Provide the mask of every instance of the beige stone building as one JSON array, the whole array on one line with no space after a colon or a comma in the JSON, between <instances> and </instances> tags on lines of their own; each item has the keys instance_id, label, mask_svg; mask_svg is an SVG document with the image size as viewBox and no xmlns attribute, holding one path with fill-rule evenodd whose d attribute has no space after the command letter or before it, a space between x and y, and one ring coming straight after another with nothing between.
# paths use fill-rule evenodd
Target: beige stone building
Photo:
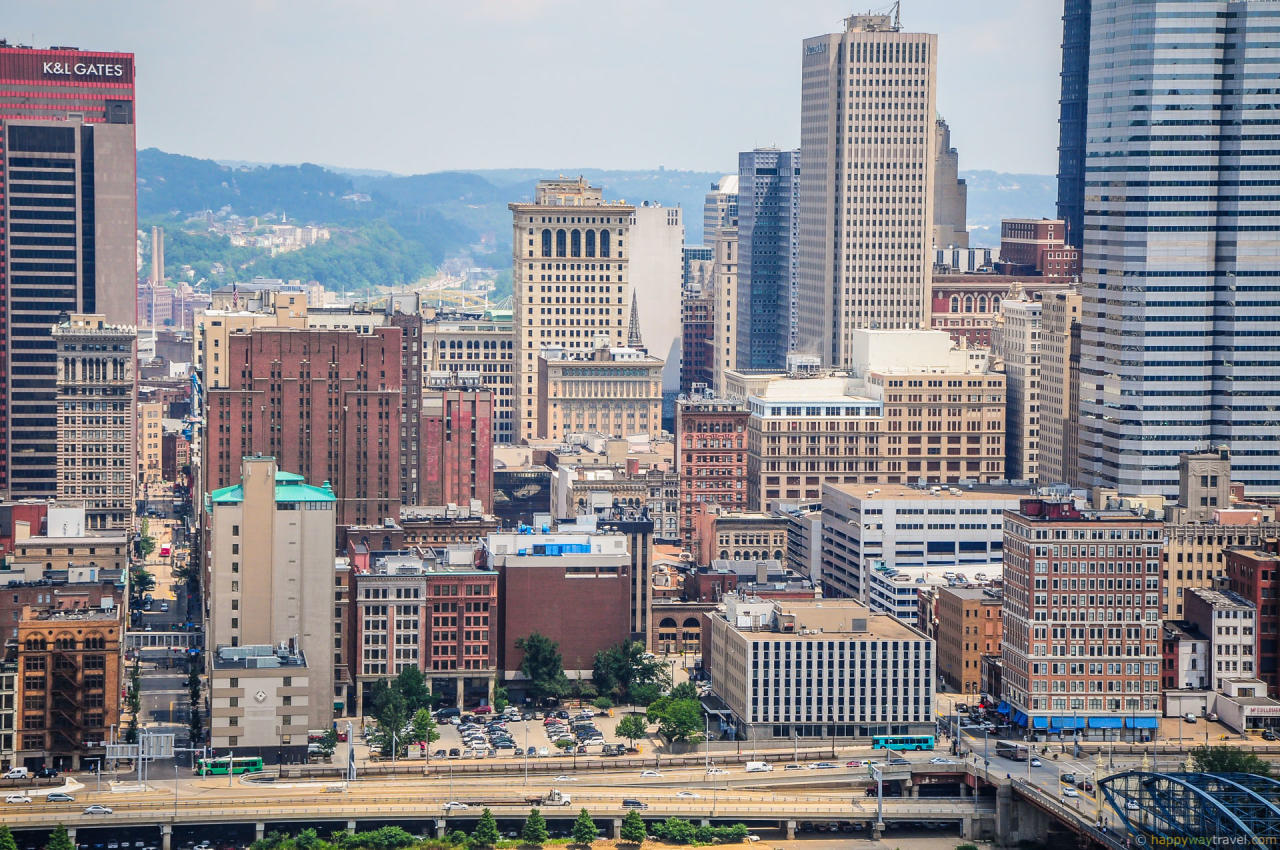
<instances>
[{"instance_id":1,"label":"beige stone building","mask_svg":"<svg viewBox=\"0 0 1280 850\"><path fill-rule=\"evenodd\" d=\"M726 372L737 367L737 326L738 230L736 223L719 228L713 246L713 265L714 297L712 346L713 350L712 365L716 391L723 394Z\"/></svg>"},{"instance_id":2,"label":"beige stone building","mask_svg":"<svg viewBox=\"0 0 1280 850\"><path fill-rule=\"evenodd\" d=\"M306 484L298 475L279 470L273 457L244 457L241 466L241 483L213 491L207 499L210 516L208 596L209 647L243 651L209 655L213 679L211 731L214 747L275 746L288 738L327 726L331 721L335 696L333 654L335 496L330 489ZM266 647L271 658L281 646L294 661L256 661L255 647ZM247 710L257 713L251 733L242 729Z\"/></svg>"},{"instance_id":3,"label":"beige stone building","mask_svg":"<svg viewBox=\"0 0 1280 850\"><path fill-rule=\"evenodd\" d=\"M140 483L144 491L157 487L163 482L163 453L162 449L163 435L164 404L157 402L140 402L137 407L139 473Z\"/></svg>"},{"instance_id":4,"label":"beige stone building","mask_svg":"<svg viewBox=\"0 0 1280 850\"><path fill-rule=\"evenodd\" d=\"M85 503L87 528L94 530L130 528L133 515L137 464L135 420L136 414L136 326L108 324L102 314L71 314L52 330L57 359L57 499Z\"/></svg>"},{"instance_id":5,"label":"beige stone building","mask_svg":"<svg viewBox=\"0 0 1280 850\"><path fill-rule=\"evenodd\" d=\"M626 341L632 301L628 272L629 230L635 206L604 200L602 192L582 179L562 179L539 181L533 203L509 203L513 218L513 261L515 368L518 390L515 408L515 440L533 439L546 431L539 421L540 374L539 359L543 347L557 347L571 354L594 350L598 336L606 337L609 345L622 346Z\"/></svg>"},{"instance_id":6,"label":"beige stone building","mask_svg":"<svg viewBox=\"0 0 1280 850\"><path fill-rule=\"evenodd\" d=\"M993 353L1003 365L1007 392L1006 417L1006 474L1012 480L1025 480L1033 483L1039 480L1039 458L1041 438L1041 403L1040 396L1042 303L1025 298L1003 299L993 336Z\"/></svg>"},{"instance_id":7,"label":"beige stone building","mask_svg":"<svg viewBox=\"0 0 1280 850\"><path fill-rule=\"evenodd\" d=\"M541 350L538 363L537 438L560 439L571 433L597 432L614 437L659 433L661 429L663 360L636 349L623 347L606 347L603 335L595 348L588 351L573 351L549 347Z\"/></svg>"},{"instance_id":8,"label":"beige stone building","mask_svg":"<svg viewBox=\"0 0 1280 850\"><path fill-rule=\"evenodd\" d=\"M480 384L492 392L494 408L494 434L496 443L511 443L515 432L513 407L515 395L514 352L515 341L511 311L489 310L482 313L462 312L439 312L432 308L424 308L422 329L422 367L424 375L434 372L447 372L457 375L478 376Z\"/></svg>"},{"instance_id":9,"label":"beige stone building","mask_svg":"<svg viewBox=\"0 0 1280 850\"><path fill-rule=\"evenodd\" d=\"M1040 415L1039 480L1045 483L1079 483L1078 466L1079 380L1081 295L1073 290L1043 294L1040 335Z\"/></svg>"}]
</instances>

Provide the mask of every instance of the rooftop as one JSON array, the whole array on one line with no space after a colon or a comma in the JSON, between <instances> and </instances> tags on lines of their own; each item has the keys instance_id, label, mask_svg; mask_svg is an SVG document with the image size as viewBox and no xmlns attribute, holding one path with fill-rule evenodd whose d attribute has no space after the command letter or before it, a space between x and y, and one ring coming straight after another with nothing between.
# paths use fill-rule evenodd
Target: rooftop
<instances>
[{"instance_id":1,"label":"rooftop","mask_svg":"<svg viewBox=\"0 0 1280 850\"><path fill-rule=\"evenodd\" d=\"M726 593L724 610L715 613L729 622L738 632L767 634L772 639L779 634L795 639L831 639L833 635L862 640L925 640L925 636L892 615L871 612L867 606L853 600L809 599L764 600Z\"/></svg>"},{"instance_id":2,"label":"rooftop","mask_svg":"<svg viewBox=\"0 0 1280 850\"><path fill-rule=\"evenodd\" d=\"M1018 488L1007 485L983 484L913 486L905 484L832 484L823 485L828 489L847 494L859 499L868 499L877 501L935 499L942 501L987 501L1000 498L1019 499L1027 497L1030 492L1029 488Z\"/></svg>"},{"instance_id":3,"label":"rooftop","mask_svg":"<svg viewBox=\"0 0 1280 850\"><path fill-rule=\"evenodd\" d=\"M218 647L213 660L213 666L215 670L299 668L306 666L305 656L301 650L286 647L274 648L268 645L248 645L232 647L226 646Z\"/></svg>"},{"instance_id":4,"label":"rooftop","mask_svg":"<svg viewBox=\"0 0 1280 850\"><path fill-rule=\"evenodd\" d=\"M32 622L83 622L87 621L114 622L119 621L121 617L121 607L113 607L109 609L83 608L44 610L37 612L33 618L23 620L24 624Z\"/></svg>"},{"instance_id":5,"label":"rooftop","mask_svg":"<svg viewBox=\"0 0 1280 850\"><path fill-rule=\"evenodd\" d=\"M991 587L961 587L939 586L937 591L940 595L944 593L965 601L978 601L990 604L1001 604L1003 596L1002 590Z\"/></svg>"},{"instance_id":6,"label":"rooftop","mask_svg":"<svg viewBox=\"0 0 1280 850\"><path fill-rule=\"evenodd\" d=\"M275 501L288 503L307 502L336 502L336 498L327 481L323 487L305 484L303 476L278 469L275 475ZM208 496L212 504L238 504L244 501L243 485L233 485L215 490Z\"/></svg>"},{"instance_id":7,"label":"rooftop","mask_svg":"<svg viewBox=\"0 0 1280 850\"><path fill-rule=\"evenodd\" d=\"M1246 608L1253 610L1254 604L1233 591L1229 590L1218 590L1200 587L1194 587L1187 590L1188 594L1193 594L1214 608Z\"/></svg>"}]
</instances>

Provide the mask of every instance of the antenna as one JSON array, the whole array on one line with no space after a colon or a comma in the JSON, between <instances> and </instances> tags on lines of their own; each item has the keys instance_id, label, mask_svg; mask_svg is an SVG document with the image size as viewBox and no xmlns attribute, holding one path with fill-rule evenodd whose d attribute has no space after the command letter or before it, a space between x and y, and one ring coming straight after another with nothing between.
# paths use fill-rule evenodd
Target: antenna
<instances>
[{"instance_id":1,"label":"antenna","mask_svg":"<svg viewBox=\"0 0 1280 850\"><path fill-rule=\"evenodd\" d=\"M901 0L895 0L892 7L894 18L894 26L895 30L900 30L900 10Z\"/></svg>"}]
</instances>

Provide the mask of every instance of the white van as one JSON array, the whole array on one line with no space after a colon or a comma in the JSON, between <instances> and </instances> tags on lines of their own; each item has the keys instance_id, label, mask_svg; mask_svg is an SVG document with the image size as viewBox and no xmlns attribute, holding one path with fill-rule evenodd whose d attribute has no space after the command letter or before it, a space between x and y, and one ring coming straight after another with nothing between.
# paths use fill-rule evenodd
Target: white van
<instances>
[{"instance_id":1,"label":"white van","mask_svg":"<svg viewBox=\"0 0 1280 850\"><path fill-rule=\"evenodd\" d=\"M772 764L760 761L749 761L745 763L745 772L769 772L773 770Z\"/></svg>"},{"instance_id":2,"label":"white van","mask_svg":"<svg viewBox=\"0 0 1280 850\"><path fill-rule=\"evenodd\" d=\"M24 766L10 768L8 772L4 774L4 779L26 779L30 777L30 772L28 768Z\"/></svg>"}]
</instances>

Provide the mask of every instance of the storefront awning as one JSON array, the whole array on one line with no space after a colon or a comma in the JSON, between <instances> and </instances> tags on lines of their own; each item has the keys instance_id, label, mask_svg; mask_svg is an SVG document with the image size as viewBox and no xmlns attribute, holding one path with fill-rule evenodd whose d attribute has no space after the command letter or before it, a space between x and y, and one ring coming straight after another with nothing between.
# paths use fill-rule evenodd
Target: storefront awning
<instances>
[{"instance_id":1,"label":"storefront awning","mask_svg":"<svg viewBox=\"0 0 1280 850\"><path fill-rule=\"evenodd\" d=\"M1069 730L1082 729L1086 727L1086 720L1072 715L1067 717L1056 717L1052 718L1052 726L1065 730Z\"/></svg>"},{"instance_id":2,"label":"storefront awning","mask_svg":"<svg viewBox=\"0 0 1280 850\"><path fill-rule=\"evenodd\" d=\"M1045 729L1049 726L1048 717L1035 717L1033 720L1033 728L1040 729Z\"/></svg>"},{"instance_id":3,"label":"storefront awning","mask_svg":"<svg viewBox=\"0 0 1280 850\"><path fill-rule=\"evenodd\" d=\"M1136 729L1159 729L1159 719L1155 717L1138 717L1136 718L1125 718L1125 727Z\"/></svg>"},{"instance_id":4,"label":"storefront awning","mask_svg":"<svg viewBox=\"0 0 1280 850\"><path fill-rule=\"evenodd\" d=\"M1012 710L1008 703L1002 700L996 708L997 713L1008 715Z\"/></svg>"},{"instance_id":5,"label":"storefront awning","mask_svg":"<svg viewBox=\"0 0 1280 850\"><path fill-rule=\"evenodd\" d=\"M1028 719L1026 714L1020 711L1015 711L1012 717L1013 724L1024 726L1026 725Z\"/></svg>"},{"instance_id":6,"label":"storefront awning","mask_svg":"<svg viewBox=\"0 0 1280 850\"><path fill-rule=\"evenodd\" d=\"M1118 729L1122 728L1122 719L1117 717L1093 717L1088 719L1088 727L1095 729Z\"/></svg>"}]
</instances>

